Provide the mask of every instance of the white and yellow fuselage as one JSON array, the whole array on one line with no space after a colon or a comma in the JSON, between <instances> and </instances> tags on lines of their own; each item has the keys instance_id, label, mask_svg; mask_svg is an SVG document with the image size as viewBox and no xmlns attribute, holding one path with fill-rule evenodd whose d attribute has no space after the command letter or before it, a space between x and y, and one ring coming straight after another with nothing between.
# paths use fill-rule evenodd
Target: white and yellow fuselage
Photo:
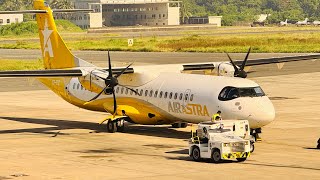
<instances>
[{"instance_id":1,"label":"white and yellow fuselage","mask_svg":"<svg viewBox=\"0 0 320 180\"><path fill-rule=\"evenodd\" d=\"M232 65L221 62L215 65L215 74L224 76L210 76L182 73L179 65L138 66L134 68L134 72L119 77L119 83L135 89L139 94L133 92L119 86L115 86L115 93L117 101L117 114L125 116L134 123L151 125L162 124L170 124L178 121L196 123L210 120L212 115L220 110L224 119L248 119L252 128L259 128L267 124L273 120L275 116L275 112L272 104L268 98L262 93L258 96L247 95L247 91L257 92L262 91L258 84L246 79L231 77L233 73ZM103 94L97 99L88 103L87 102L98 94L106 86L105 82L97 77L108 77L108 72L74 56L69 50L65 44L57 31L50 7L42 0L34 0L34 9L42 12L36 13L36 18L39 29L40 44L46 70L59 70L59 72L66 70L80 70L82 75L76 76L61 77L39 78L39 80L63 99L76 106L93 111L112 112L114 103L112 95ZM230 93L235 89L240 92L244 90L244 93L233 96ZM54 72L50 71L45 71L47 75Z\"/></svg>"}]
</instances>

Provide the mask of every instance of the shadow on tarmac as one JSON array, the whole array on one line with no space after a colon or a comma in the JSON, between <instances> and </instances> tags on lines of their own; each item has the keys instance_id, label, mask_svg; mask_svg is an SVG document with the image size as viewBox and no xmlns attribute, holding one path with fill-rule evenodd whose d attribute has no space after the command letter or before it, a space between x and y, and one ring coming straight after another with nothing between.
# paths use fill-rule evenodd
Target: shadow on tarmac
<instances>
[{"instance_id":1,"label":"shadow on tarmac","mask_svg":"<svg viewBox=\"0 0 320 180\"><path fill-rule=\"evenodd\" d=\"M95 133L106 132L105 126L103 124L102 126L97 123L78 121L63 120L51 119L39 119L31 118L9 117L0 117L1 121L5 120L18 122L35 124L53 126L53 127L32 128L24 129L0 130L0 134L17 133L24 133L28 132L31 133L35 133L52 134L56 136L57 132L51 132L53 131L58 131L70 129L82 129L93 130L89 133ZM188 132L177 131L177 130L168 127L172 126L146 126L130 124L126 124L126 128L124 133L158 137L170 138L181 139L187 139L190 137L190 133ZM66 134L59 132L59 135L69 135L71 134Z\"/></svg>"}]
</instances>

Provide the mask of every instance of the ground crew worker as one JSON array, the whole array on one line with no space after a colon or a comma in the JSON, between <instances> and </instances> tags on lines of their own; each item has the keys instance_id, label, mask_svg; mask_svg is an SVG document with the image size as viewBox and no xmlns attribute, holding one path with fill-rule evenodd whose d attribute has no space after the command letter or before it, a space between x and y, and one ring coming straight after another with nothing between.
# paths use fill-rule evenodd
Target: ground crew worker
<instances>
[{"instance_id":1,"label":"ground crew worker","mask_svg":"<svg viewBox=\"0 0 320 180\"><path fill-rule=\"evenodd\" d=\"M213 122L221 120L221 111L220 110L215 114L213 115L211 119L212 121Z\"/></svg>"}]
</instances>

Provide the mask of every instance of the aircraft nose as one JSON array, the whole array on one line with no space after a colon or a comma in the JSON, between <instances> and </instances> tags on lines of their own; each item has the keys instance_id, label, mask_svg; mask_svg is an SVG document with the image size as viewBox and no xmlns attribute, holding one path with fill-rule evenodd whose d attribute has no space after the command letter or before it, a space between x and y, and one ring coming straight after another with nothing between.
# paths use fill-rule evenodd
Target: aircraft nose
<instances>
[{"instance_id":1,"label":"aircraft nose","mask_svg":"<svg viewBox=\"0 0 320 180\"><path fill-rule=\"evenodd\" d=\"M267 97L265 98L257 104L256 105L255 109L256 109L249 117L248 119L252 119L253 121L252 125L253 127L251 128L259 128L268 124L272 122L275 118L275 110L273 104Z\"/></svg>"},{"instance_id":2,"label":"aircraft nose","mask_svg":"<svg viewBox=\"0 0 320 180\"><path fill-rule=\"evenodd\" d=\"M275 118L275 111L274 107L272 103L269 99L270 98L266 98L269 100L265 100L261 105L259 113L260 113L258 121L259 121L259 125L260 124L263 126L268 124L272 122Z\"/></svg>"}]
</instances>

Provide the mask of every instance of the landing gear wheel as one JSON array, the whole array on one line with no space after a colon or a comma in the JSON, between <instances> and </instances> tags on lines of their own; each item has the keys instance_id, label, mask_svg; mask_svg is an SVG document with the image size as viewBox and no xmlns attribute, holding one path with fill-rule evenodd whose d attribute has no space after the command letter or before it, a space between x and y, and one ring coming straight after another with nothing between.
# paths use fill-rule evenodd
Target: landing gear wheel
<instances>
[{"instance_id":1,"label":"landing gear wheel","mask_svg":"<svg viewBox=\"0 0 320 180\"><path fill-rule=\"evenodd\" d=\"M253 153L255 148L254 145L254 143L250 142L250 153Z\"/></svg>"},{"instance_id":2,"label":"landing gear wheel","mask_svg":"<svg viewBox=\"0 0 320 180\"><path fill-rule=\"evenodd\" d=\"M211 158L214 163L218 163L221 162L221 154L219 150L217 149L216 149L212 151Z\"/></svg>"},{"instance_id":3,"label":"landing gear wheel","mask_svg":"<svg viewBox=\"0 0 320 180\"><path fill-rule=\"evenodd\" d=\"M119 120L116 122L117 132L124 132L125 127L124 122L124 120L122 119L120 120Z\"/></svg>"},{"instance_id":4,"label":"landing gear wheel","mask_svg":"<svg viewBox=\"0 0 320 180\"><path fill-rule=\"evenodd\" d=\"M194 161L200 161L201 158L200 153L200 149L198 147L194 147L192 150L192 154L191 155Z\"/></svg>"},{"instance_id":5,"label":"landing gear wheel","mask_svg":"<svg viewBox=\"0 0 320 180\"><path fill-rule=\"evenodd\" d=\"M236 158L238 162L243 162L248 158Z\"/></svg>"},{"instance_id":6,"label":"landing gear wheel","mask_svg":"<svg viewBox=\"0 0 320 180\"><path fill-rule=\"evenodd\" d=\"M181 128L186 128L188 125L188 123L181 123Z\"/></svg>"},{"instance_id":7,"label":"landing gear wheel","mask_svg":"<svg viewBox=\"0 0 320 180\"><path fill-rule=\"evenodd\" d=\"M174 123L172 124L172 128L186 128L188 124L183 122L177 122L179 123Z\"/></svg>"},{"instance_id":8,"label":"landing gear wheel","mask_svg":"<svg viewBox=\"0 0 320 180\"><path fill-rule=\"evenodd\" d=\"M116 122L109 120L108 119L107 128L108 132L111 133L115 133L117 130Z\"/></svg>"}]
</instances>

